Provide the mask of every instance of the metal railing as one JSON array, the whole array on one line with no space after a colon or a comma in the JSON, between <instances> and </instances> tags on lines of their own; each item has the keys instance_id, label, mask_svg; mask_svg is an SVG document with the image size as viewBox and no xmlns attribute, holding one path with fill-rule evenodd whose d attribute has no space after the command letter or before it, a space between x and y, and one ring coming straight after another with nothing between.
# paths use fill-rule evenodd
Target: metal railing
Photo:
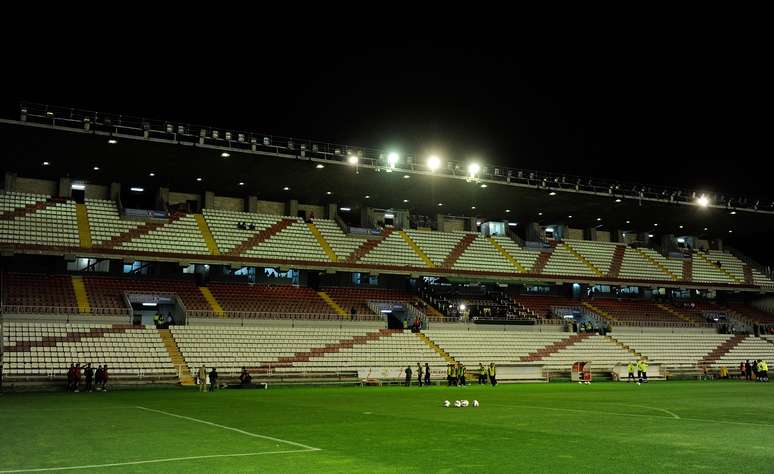
<instances>
[{"instance_id":1,"label":"metal railing","mask_svg":"<svg viewBox=\"0 0 774 474\"><path fill-rule=\"evenodd\" d=\"M440 169L432 170L423 159L411 154L406 155L392 168L388 163L386 150L348 145L327 143L303 138L280 136L249 131L227 130L223 128L120 114L101 112L28 102L21 102L19 121L106 135L174 143L196 143L200 146L251 153L271 154L275 156L321 161L348 163L351 157L358 158L354 165L408 172L420 173L529 187L614 196L628 199L690 204L702 193L696 190L581 176L576 175L493 165L483 166L477 175L470 177L466 162L448 160ZM750 197L716 193L712 198L711 207L735 209L756 212L774 213L774 203Z\"/></svg>"}]
</instances>

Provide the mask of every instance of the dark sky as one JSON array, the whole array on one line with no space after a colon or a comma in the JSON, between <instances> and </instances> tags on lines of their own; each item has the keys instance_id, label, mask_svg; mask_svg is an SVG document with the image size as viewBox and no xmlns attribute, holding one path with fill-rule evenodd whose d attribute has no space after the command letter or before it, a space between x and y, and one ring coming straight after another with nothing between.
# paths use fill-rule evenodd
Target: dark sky
<instances>
[{"instance_id":1,"label":"dark sky","mask_svg":"<svg viewBox=\"0 0 774 474\"><path fill-rule=\"evenodd\" d=\"M2 92L4 110L14 114L16 100L22 99L350 144L394 149L413 154L435 151L453 159L477 158L488 163L687 187L774 197L766 174L758 171L772 155L768 138L771 76L763 31L730 18L660 15L637 22L625 14L613 22L602 16L589 20L567 14L561 22L552 17L535 17L492 11L481 17L375 24L370 18L359 21L290 21L288 16L254 23L250 29L228 24L193 23L183 32L152 33L158 25L139 24L128 30L71 31L7 53L11 74Z\"/></svg>"}]
</instances>

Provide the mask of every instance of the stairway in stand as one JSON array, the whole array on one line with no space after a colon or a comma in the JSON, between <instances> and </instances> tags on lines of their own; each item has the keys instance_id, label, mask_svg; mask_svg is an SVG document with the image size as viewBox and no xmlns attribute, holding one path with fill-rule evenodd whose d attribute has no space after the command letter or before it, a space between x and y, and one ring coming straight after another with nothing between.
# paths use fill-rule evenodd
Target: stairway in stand
<instances>
[{"instance_id":1,"label":"stairway in stand","mask_svg":"<svg viewBox=\"0 0 774 474\"><path fill-rule=\"evenodd\" d=\"M159 329L158 331L166 349L175 368L178 372L179 383L182 385L194 385L194 380L190 372L189 368L174 339L169 329Z\"/></svg>"}]
</instances>

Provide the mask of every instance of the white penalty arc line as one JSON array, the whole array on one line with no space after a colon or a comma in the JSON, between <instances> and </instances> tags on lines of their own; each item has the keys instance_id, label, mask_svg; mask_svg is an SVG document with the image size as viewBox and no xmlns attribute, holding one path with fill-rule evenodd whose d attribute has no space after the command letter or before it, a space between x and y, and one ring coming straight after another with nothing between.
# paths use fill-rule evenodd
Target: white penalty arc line
<instances>
[{"instance_id":1,"label":"white penalty arc line","mask_svg":"<svg viewBox=\"0 0 774 474\"><path fill-rule=\"evenodd\" d=\"M678 415L671 411L666 409L641 405L620 405L623 406L627 406L632 407L643 408L653 410L660 411L669 415L676 419L682 419Z\"/></svg>"},{"instance_id":2,"label":"white penalty arc line","mask_svg":"<svg viewBox=\"0 0 774 474\"><path fill-rule=\"evenodd\" d=\"M44 468L17 469L11 470L0 470L0 473L13 473L34 472L57 471L86 469L90 469L136 465L171 462L221 458L240 457L246 457L273 454L284 454L310 452L314 450L308 449L301 449L297 450L271 451L246 453L224 454L194 456L145 460L114 463L72 466Z\"/></svg>"},{"instance_id":3,"label":"white penalty arc line","mask_svg":"<svg viewBox=\"0 0 774 474\"><path fill-rule=\"evenodd\" d=\"M269 440L295 446L297 446L309 451L319 451L322 449L303 444L269 436L258 434L227 426L218 424L204 420L163 411L140 406L136 406L138 409L150 412L161 414L168 416L187 420L239 433L247 436Z\"/></svg>"}]
</instances>

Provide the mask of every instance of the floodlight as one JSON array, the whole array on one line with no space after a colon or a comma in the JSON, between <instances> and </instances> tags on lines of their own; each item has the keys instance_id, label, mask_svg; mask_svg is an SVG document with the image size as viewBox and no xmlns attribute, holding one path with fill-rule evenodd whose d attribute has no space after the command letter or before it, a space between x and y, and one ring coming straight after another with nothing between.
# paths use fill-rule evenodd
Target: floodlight
<instances>
[{"instance_id":1,"label":"floodlight","mask_svg":"<svg viewBox=\"0 0 774 474\"><path fill-rule=\"evenodd\" d=\"M708 207L709 203L709 199L707 196L703 195L701 195L696 201L699 206L704 207Z\"/></svg>"},{"instance_id":2,"label":"floodlight","mask_svg":"<svg viewBox=\"0 0 774 474\"><path fill-rule=\"evenodd\" d=\"M437 156L433 155L427 159L427 166L431 171L435 171L436 170L440 167L441 163L440 159Z\"/></svg>"},{"instance_id":3,"label":"floodlight","mask_svg":"<svg viewBox=\"0 0 774 474\"><path fill-rule=\"evenodd\" d=\"M357 165L359 161L358 157L355 155L349 155L348 160L349 163L353 165Z\"/></svg>"},{"instance_id":4,"label":"floodlight","mask_svg":"<svg viewBox=\"0 0 774 474\"><path fill-rule=\"evenodd\" d=\"M388 164L390 168L395 168L399 160L399 155L394 152L390 152L387 158Z\"/></svg>"},{"instance_id":5,"label":"floodlight","mask_svg":"<svg viewBox=\"0 0 774 474\"><path fill-rule=\"evenodd\" d=\"M472 177L476 177L474 176L479 173L480 169L480 165L479 164L474 162L469 165L468 168L469 175Z\"/></svg>"}]
</instances>

